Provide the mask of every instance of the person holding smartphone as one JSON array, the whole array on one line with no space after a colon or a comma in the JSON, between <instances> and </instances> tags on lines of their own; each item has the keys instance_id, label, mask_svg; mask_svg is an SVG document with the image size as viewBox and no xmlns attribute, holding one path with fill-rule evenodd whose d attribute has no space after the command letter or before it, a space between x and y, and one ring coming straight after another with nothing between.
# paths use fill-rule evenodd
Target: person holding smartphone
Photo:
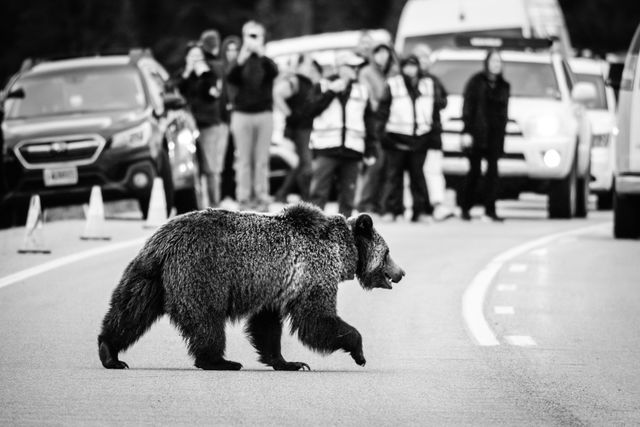
<instances>
[{"instance_id":1,"label":"person holding smartphone","mask_svg":"<svg viewBox=\"0 0 640 427\"><path fill-rule=\"evenodd\" d=\"M236 62L228 72L227 81L237 88L233 102L233 110L231 114L231 128L236 146L236 198L241 210L254 209L260 211L269 211L269 150L273 128L273 85L278 73L277 65L264 54L265 30L263 25L255 21L249 21L242 28L242 44Z\"/></svg>"}]
</instances>

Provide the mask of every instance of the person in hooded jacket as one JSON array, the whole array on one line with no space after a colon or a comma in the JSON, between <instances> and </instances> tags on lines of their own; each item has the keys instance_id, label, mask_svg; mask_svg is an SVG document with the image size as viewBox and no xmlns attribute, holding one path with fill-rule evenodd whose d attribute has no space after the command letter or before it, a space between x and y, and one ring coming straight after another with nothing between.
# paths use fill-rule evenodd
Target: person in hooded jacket
<instances>
[{"instance_id":1,"label":"person in hooded jacket","mask_svg":"<svg viewBox=\"0 0 640 427\"><path fill-rule=\"evenodd\" d=\"M220 203L221 195L221 179L227 147L229 129L223 118L223 107L221 103L223 87L224 70L221 63L217 57L220 45L219 33L215 30L206 30L202 34L198 44L190 48L186 57L186 63L182 78L187 82L186 89L186 96L199 129L198 148L200 156L200 168L206 178L209 206L216 206Z\"/></svg>"},{"instance_id":2,"label":"person in hooded jacket","mask_svg":"<svg viewBox=\"0 0 640 427\"><path fill-rule=\"evenodd\" d=\"M360 82L366 86L370 92L372 109L376 112L384 92L386 79L391 76L397 74L397 66L395 53L391 47L385 44L378 44L373 48L369 62L360 70L359 77ZM378 214L382 213L382 191L384 184L384 171L385 165L384 152L378 142L376 149L378 152L378 157L376 163L372 166L365 168L362 175L362 180L361 191L358 203L358 210L361 212L368 212Z\"/></svg>"},{"instance_id":3,"label":"person in hooded jacket","mask_svg":"<svg viewBox=\"0 0 640 427\"><path fill-rule=\"evenodd\" d=\"M411 221L416 222L427 222L433 210L430 201L423 168L426 158L430 140L430 135L434 122L434 111L441 102L439 98L440 94L435 88L434 80L421 74L418 57L410 55L401 61L400 74L387 80L386 88L378 109L378 116L384 128L382 143L386 162L383 198L384 202L384 220L394 220L404 215L403 186L405 170L409 173L411 194L413 201Z\"/></svg>"},{"instance_id":4,"label":"person in hooded jacket","mask_svg":"<svg viewBox=\"0 0 640 427\"><path fill-rule=\"evenodd\" d=\"M498 159L503 155L504 149L505 130L508 118L508 105L510 94L510 85L502 76L503 65L499 52L491 49L487 54L483 63L484 69L470 78L464 89L463 116L464 129L461 138L461 145L466 152L469 160L469 167L464 194L461 205L463 220L471 220L470 211L475 203L476 193L481 173L482 158L487 161L487 170L484 179L484 195L485 215L493 221L500 222L504 219L497 215L495 203L497 196L499 180L498 169Z\"/></svg>"}]
</instances>

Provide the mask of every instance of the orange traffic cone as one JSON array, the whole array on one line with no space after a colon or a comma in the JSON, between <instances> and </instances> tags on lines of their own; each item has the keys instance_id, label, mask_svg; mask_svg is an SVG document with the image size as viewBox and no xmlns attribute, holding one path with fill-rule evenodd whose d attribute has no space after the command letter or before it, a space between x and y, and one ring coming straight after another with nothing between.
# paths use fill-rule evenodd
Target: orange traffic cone
<instances>
[{"instance_id":1,"label":"orange traffic cone","mask_svg":"<svg viewBox=\"0 0 640 427\"><path fill-rule=\"evenodd\" d=\"M143 228L155 228L165 223L168 219L167 214L166 200L163 181L160 177L154 178L146 221Z\"/></svg>"},{"instance_id":2,"label":"orange traffic cone","mask_svg":"<svg viewBox=\"0 0 640 427\"><path fill-rule=\"evenodd\" d=\"M110 240L111 238L104 233L105 224L104 206L100 187L96 185L92 187L88 210L86 210L86 221L84 231L79 238L82 240Z\"/></svg>"},{"instance_id":3,"label":"orange traffic cone","mask_svg":"<svg viewBox=\"0 0 640 427\"><path fill-rule=\"evenodd\" d=\"M50 254L51 250L45 248L42 230L43 226L43 213L41 209L41 204L39 195L32 195L30 202L25 231L25 235L22 246L18 249L18 253L33 253Z\"/></svg>"}]
</instances>

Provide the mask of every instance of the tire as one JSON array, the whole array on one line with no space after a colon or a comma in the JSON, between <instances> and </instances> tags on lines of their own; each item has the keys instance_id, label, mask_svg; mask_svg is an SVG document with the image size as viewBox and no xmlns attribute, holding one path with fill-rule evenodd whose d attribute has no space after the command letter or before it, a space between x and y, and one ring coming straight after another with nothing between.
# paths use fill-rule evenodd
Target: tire
<instances>
[{"instance_id":1,"label":"tire","mask_svg":"<svg viewBox=\"0 0 640 427\"><path fill-rule=\"evenodd\" d=\"M617 193L614 193L613 201L614 209L614 237L619 239L624 238L636 238L640 237L640 196L634 195L621 195Z\"/></svg>"},{"instance_id":2,"label":"tire","mask_svg":"<svg viewBox=\"0 0 640 427\"><path fill-rule=\"evenodd\" d=\"M0 205L0 229L23 226L26 224L29 207L29 200L13 200Z\"/></svg>"},{"instance_id":3,"label":"tire","mask_svg":"<svg viewBox=\"0 0 640 427\"><path fill-rule=\"evenodd\" d=\"M588 214L589 206L589 196L590 192L589 188L590 176L590 165L588 166L586 176L577 179L576 188L576 198L575 217L580 218L586 218Z\"/></svg>"},{"instance_id":4,"label":"tire","mask_svg":"<svg viewBox=\"0 0 640 427\"><path fill-rule=\"evenodd\" d=\"M610 190L605 193L602 193L598 194L597 199L597 209L600 210L611 210L613 207L613 190Z\"/></svg>"},{"instance_id":5,"label":"tire","mask_svg":"<svg viewBox=\"0 0 640 427\"><path fill-rule=\"evenodd\" d=\"M157 160L157 176L162 178L163 182L167 212L167 216L169 216L174 203L175 194L171 169L168 153L163 150L161 150ZM147 217L150 201L152 186L149 189L144 195L138 197L138 202L142 215L143 219L147 219Z\"/></svg>"},{"instance_id":6,"label":"tire","mask_svg":"<svg viewBox=\"0 0 640 427\"><path fill-rule=\"evenodd\" d=\"M569 219L576 215L576 211L578 186L578 180L576 174L575 161L568 175L563 179L552 181L549 190L548 212L549 218L556 219Z\"/></svg>"},{"instance_id":7,"label":"tire","mask_svg":"<svg viewBox=\"0 0 640 427\"><path fill-rule=\"evenodd\" d=\"M198 193L195 187L185 189L181 190L175 192L175 196L174 203L176 210L176 214L181 214L197 210L200 208L199 203L199 198Z\"/></svg>"}]
</instances>

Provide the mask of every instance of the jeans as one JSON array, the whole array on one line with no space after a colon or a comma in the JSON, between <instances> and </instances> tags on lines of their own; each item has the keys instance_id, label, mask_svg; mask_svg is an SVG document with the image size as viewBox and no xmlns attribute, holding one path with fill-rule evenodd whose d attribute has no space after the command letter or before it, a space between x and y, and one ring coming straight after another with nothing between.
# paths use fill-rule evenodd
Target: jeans
<instances>
[{"instance_id":1,"label":"jeans","mask_svg":"<svg viewBox=\"0 0 640 427\"><path fill-rule=\"evenodd\" d=\"M383 201L382 197L385 180L385 157L384 152L379 146L378 149L379 156L374 165L366 167L362 177L362 188L358 208L359 212L367 212L380 213L383 209Z\"/></svg>"},{"instance_id":2,"label":"jeans","mask_svg":"<svg viewBox=\"0 0 640 427\"><path fill-rule=\"evenodd\" d=\"M210 206L216 206L220 203L221 195L221 174L224 168L224 163L228 142L228 136L229 130L227 124L220 124L198 129L201 132L198 140L201 154L201 171L206 176L207 182L207 192Z\"/></svg>"},{"instance_id":3,"label":"jeans","mask_svg":"<svg viewBox=\"0 0 640 427\"><path fill-rule=\"evenodd\" d=\"M273 119L271 111L256 113L248 113L233 111L231 118L231 128L234 138L236 153L235 163L236 175L236 199L241 204L248 204L253 202L266 203L269 195L269 149L271 142L273 127Z\"/></svg>"},{"instance_id":4,"label":"jeans","mask_svg":"<svg viewBox=\"0 0 640 427\"><path fill-rule=\"evenodd\" d=\"M470 167L467 175L464 196L461 207L463 211L467 212L475 205L477 188L481 175L481 165L483 157L487 159L487 170L484 179L484 202L486 215L496 215L495 205L498 189L498 155L484 155L477 151L472 151L469 155L469 163Z\"/></svg>"},{"instance_id":5,"label":"jeans","mask_svg":"<svg viewBox=\"0 0 640 427\"><path fill-rule=\"evenodd\" d=\"M360 160L348 158L320 155L313 160L312 167L312 175L310 195L311 201L323 210L329 197L334 181L337 180L339 213L348 218L353 214L357 176L358 176Z\"/></svg>"},{"instance_id":6,"label":"jeans","mask_svg":"<svg viewBox=\"0 0 640 427\"><path fill-rule=\"evenodd\" d=\"M427 154L427 151L411 151L389 150L385 149L386 164L385 173L385 184L383 198L385 202L384 211L395 216L402 215L404 211L403 193L404 189L404 173L408 170L410 181L410 190L413 201L412 210L414 219L423 214L432 214L433 208L431 205L425 177L423 169Z\"/></svg>"}]
</instances>

